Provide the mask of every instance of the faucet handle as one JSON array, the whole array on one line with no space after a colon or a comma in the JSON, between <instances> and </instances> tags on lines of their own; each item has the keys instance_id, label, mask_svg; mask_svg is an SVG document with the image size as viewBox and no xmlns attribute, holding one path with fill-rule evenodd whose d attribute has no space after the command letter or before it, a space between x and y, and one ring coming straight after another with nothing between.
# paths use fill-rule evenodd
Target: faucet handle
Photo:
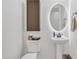
<instances>
[{"instance_id":1,"label":"faucet handle","mask_svg":"<svg viewBox=\"0 0 79 59\"><path fill-rule=\"evenodd\" d=\"M53 32L53 36L54 38L56 34L54 33L56 32Z\"/></svg>"}]
</instances>

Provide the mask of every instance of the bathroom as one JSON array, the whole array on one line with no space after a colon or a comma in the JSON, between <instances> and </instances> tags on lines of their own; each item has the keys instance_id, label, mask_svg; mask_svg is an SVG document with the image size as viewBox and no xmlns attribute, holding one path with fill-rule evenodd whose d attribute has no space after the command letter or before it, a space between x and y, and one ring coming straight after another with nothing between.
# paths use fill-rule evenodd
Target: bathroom
<instances>
[{"instance_id":1,"label":"bathroom","mask_svg":"<svg viewBox=\"0 0 79 59\"><path fill-rule=\"evenodd\" d=\"M39 44L40 42L39 46L40 45L39 47L40 51L36 53L36 59L57 59L57 57L56 53L57 49L56 44L52 41L51 37L52 39L54 30L51 29L49 23L49 15L51 7L55 4L60 3L58 4L63 4L66 9L67 13L68 19L67 18L68 21L66 29L63 33L63 34L69 38L69 41L65 43L63 48L61 47L63 51L63 54L69 54L72 58L73 59L77 59L77 44L76 46L77 40L77 32L76 30L74 31L71 30L71 20L72 20L71 18L73 13L76 12L77 12L77 1L75 0L67 0L69 1L65 0L39 0L40 2L40 21L39 19L40 26L39 24L40 30L36 31L29 31L25 30L27 29L27 21L26 23L27 18L26 15L27 17L26 12L27 8L26 7L27 0L3 0L3 16L2 14L3 18L2 16L3 20L3 35L2 33L3 37L3 52L2 50L3 54L3 59L28 59L28 58L23 56L28 55L28 53L26 46L27 42L26 41L30 35L32 35L36 37L40 37ZM34 53L29 53L29 54L33 54Z\"/></svg>"}]
</instances>

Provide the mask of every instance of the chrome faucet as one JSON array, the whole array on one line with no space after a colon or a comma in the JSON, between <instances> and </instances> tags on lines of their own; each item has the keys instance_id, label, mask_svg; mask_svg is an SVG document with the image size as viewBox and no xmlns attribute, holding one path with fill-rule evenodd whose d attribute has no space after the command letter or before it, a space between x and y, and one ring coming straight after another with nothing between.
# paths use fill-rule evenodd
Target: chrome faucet
<instances>
[{"instance_id":1,"label":"chrome faucet","mask_svg":"<svg viewBox=\"0 0 79 59\"><path fill-rule=\"evenodd\" d=\"M57 33L53 32L53 37L57 37L59 38L63 35L61 33Z\"/></svg>"}]
</instances>

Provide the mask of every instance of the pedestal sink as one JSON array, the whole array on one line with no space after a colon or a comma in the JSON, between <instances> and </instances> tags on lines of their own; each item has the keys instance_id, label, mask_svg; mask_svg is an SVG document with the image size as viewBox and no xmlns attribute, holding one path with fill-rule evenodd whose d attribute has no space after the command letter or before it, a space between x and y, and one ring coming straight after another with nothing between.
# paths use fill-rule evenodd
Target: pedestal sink
<instances>
[{"instance_id":1,"label":"pedestal sink","mask_svg":"<svg viewBox=\"0 0 79 59\"><path fill-rule=\"evenodd\" d=\"M53 38L52 36L53 43L58 44L66 44L64 43L68 42L69 39L65 37L57 38Z\"/></svg>"},{"instance_id":2,"label":"pedestal sink","mask_svg":"<svg viewBox=\"0 0 79 59\"><path fill-rule=\"evenodd\" d=\"M56 3L54 4L50 7L50 10L49 10L49 15L48 15L48 23L51 30L53 34L53 38L51 38L52 39L52 42L56 44L56 59L62 59L62 55L63 53L62 52L63 52L63 46L66 43L70 40L67 37L65 37L65 35L66 33L65 32L67 32L69 28L68 28L68 25L67 25L69 22L68 22L68 13L66 7L64 6L64 4L61 4L61 3ZM64 34L63 34L64 33Z\"/></svg>"},{"instance_id":3,"label":"pedestal sink","mask_svg":"<svg viewBox=\"0 0 79 59\"><path fill-rule=\"evenodd\" d=\"M62 38L52 38L53 43L57 44L56 45L56 59L62 59L63 49L63 45L69 41L69 39L65 37L60 37Z\"/></svg>"}]
</instances>

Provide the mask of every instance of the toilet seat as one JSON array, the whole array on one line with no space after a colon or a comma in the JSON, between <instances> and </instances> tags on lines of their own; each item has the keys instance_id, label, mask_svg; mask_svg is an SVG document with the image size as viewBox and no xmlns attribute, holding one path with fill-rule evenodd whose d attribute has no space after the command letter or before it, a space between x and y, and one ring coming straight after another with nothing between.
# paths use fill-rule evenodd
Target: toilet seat
<instances>
[{"instance_id":1,"label":"toilet seat","mask_svg":"<svg viewBox=\"0 0 79 59\"><path fill-rule=\"evenodd\" d=\"M37 57L37 53L30 53L25 55L20 59L36 59Z\"/></svg>"}]
</instances>

